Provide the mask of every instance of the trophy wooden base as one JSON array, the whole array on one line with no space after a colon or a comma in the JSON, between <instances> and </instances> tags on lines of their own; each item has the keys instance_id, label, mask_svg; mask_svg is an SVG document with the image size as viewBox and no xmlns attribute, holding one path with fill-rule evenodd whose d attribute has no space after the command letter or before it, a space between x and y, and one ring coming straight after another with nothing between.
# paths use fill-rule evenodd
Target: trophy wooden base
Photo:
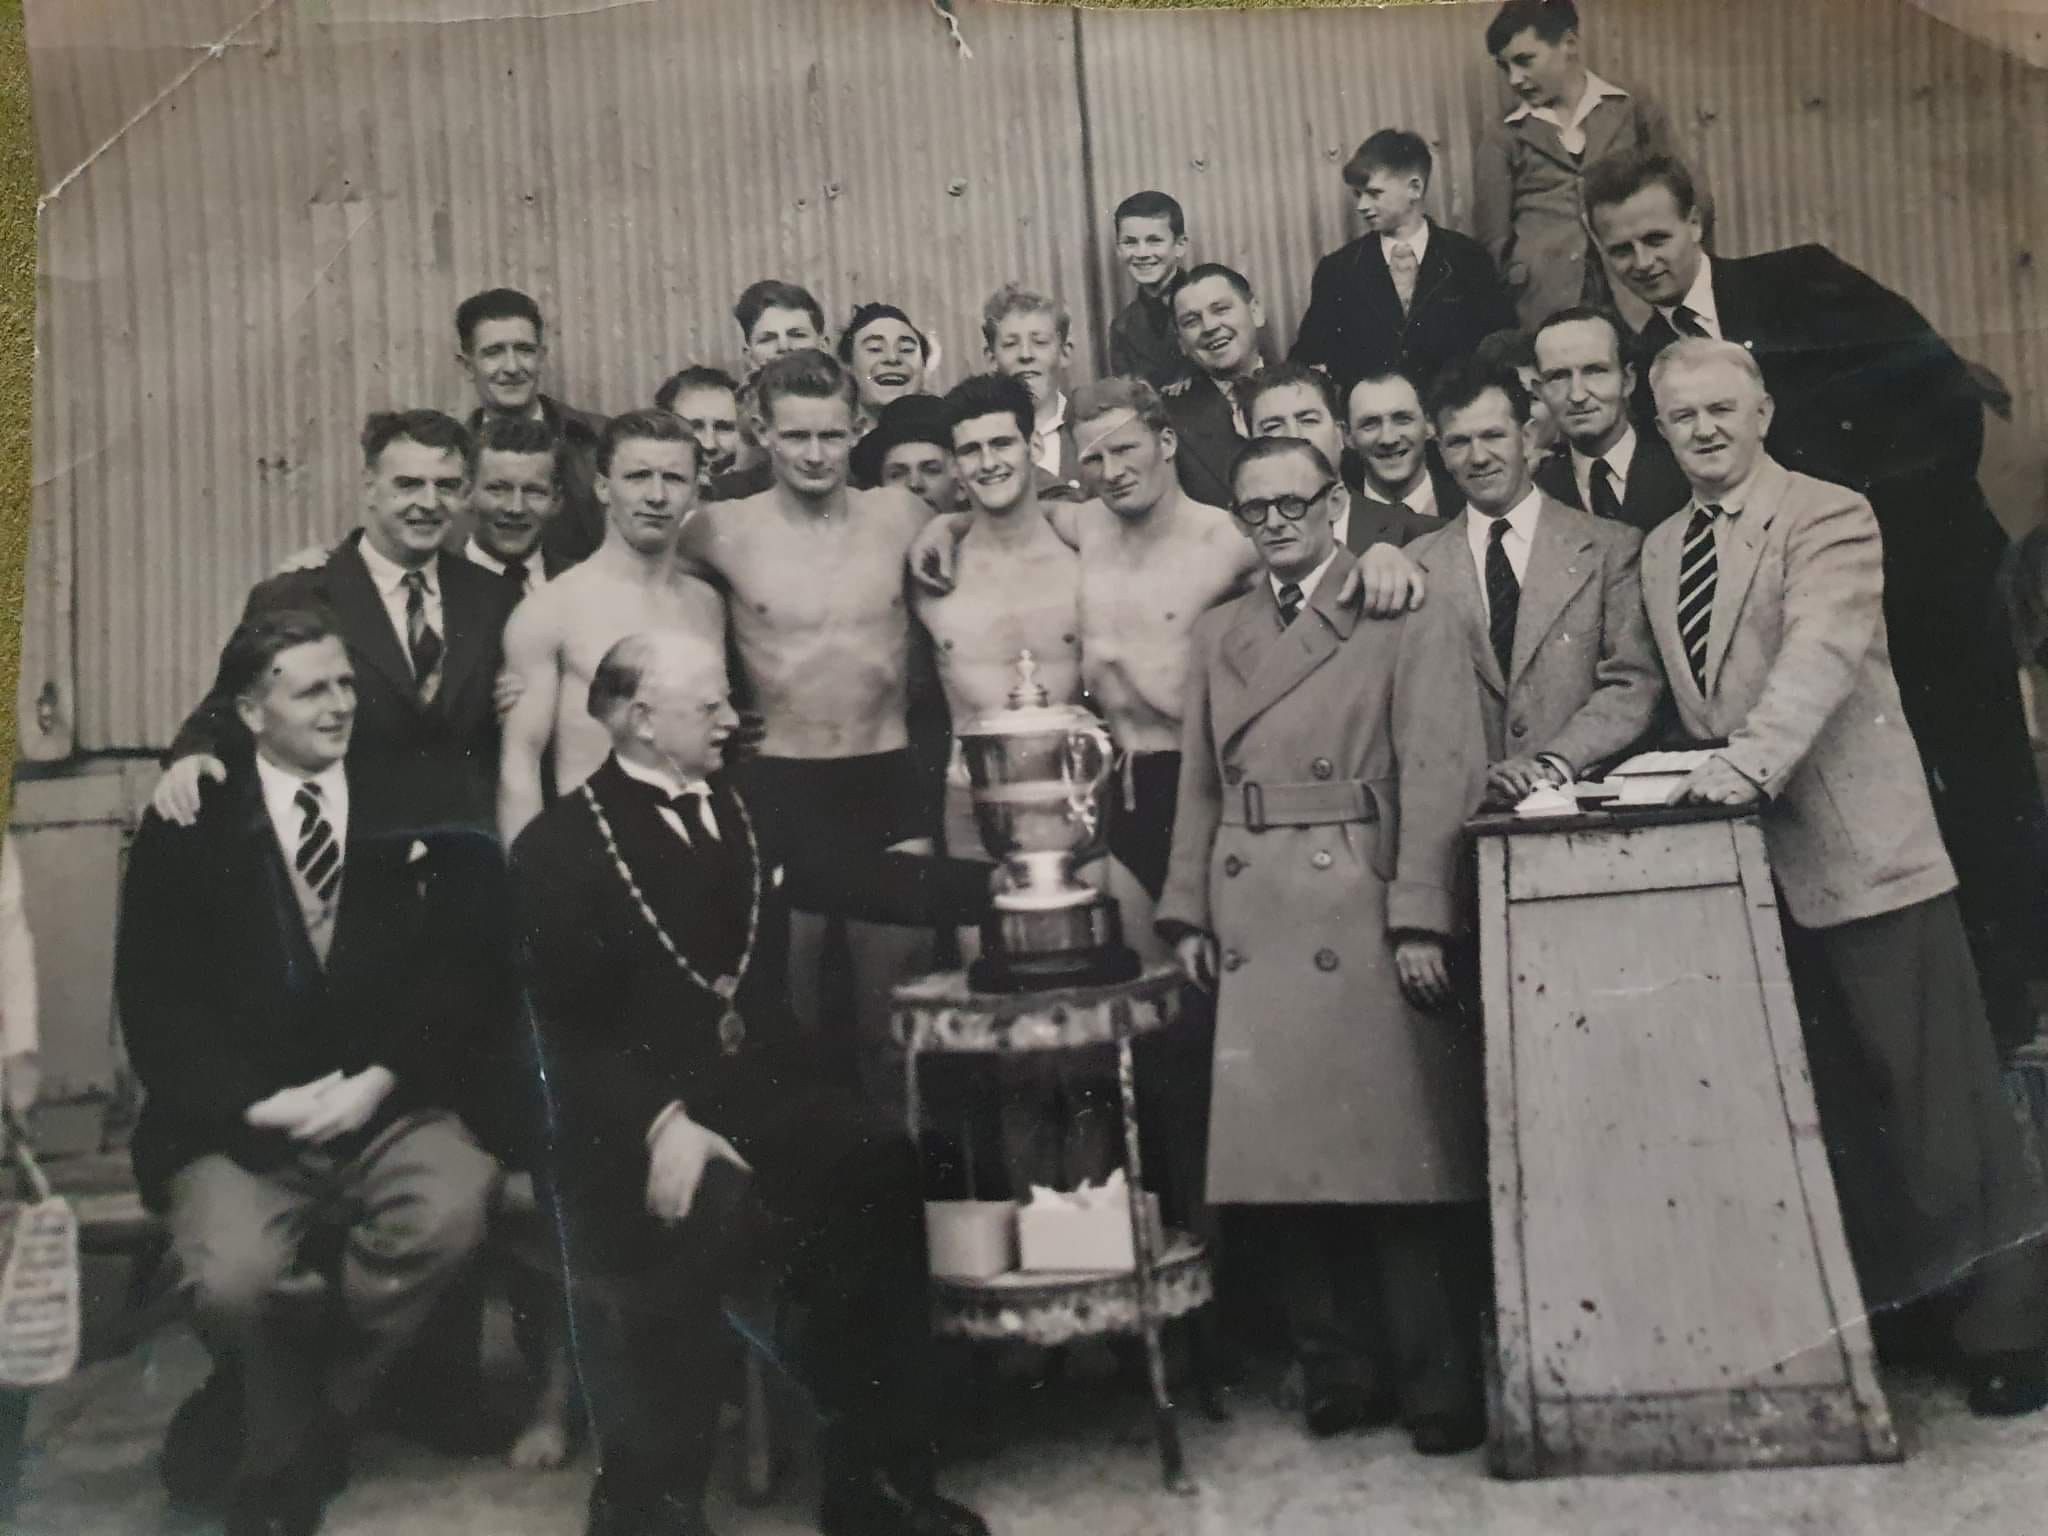
<instances>
[{"instance_id":1,"label":"trophy wooden base","mask_svg":"<svg viewBox=\"0 0 2048 1536\"><path fill-rule=\"evenodd\" d=\"M1098 894L1093 900L1067 907L1041 910L992 909L981 923L982 955L968 969L969 987L976 992L1009 993L1076 986L1113 984L1136 978L1141 968L1137 954L1122 942L1120 914L1114 899Z\"/></svg>"}]
</instances>

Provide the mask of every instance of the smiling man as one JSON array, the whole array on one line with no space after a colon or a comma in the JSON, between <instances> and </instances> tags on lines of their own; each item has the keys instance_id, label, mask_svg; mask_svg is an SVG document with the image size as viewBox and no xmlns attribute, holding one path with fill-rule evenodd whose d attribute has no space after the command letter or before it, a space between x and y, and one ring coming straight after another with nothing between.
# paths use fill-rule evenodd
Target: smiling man
<instances>
[{"instance_id":1,"label":"smiling man","mask_svg":"<svg viewBox=\"0 0 2048 1536\"><path fill-rule=\"evenodd\" d=\"M1297 437L1312 443L1333 465L1340 461L1345 443L1344 430L1337 416L1335 388L1326 375L1293 362L1266 369L1241 389L1241 400L1253 437ZM1358 557L1376 545L1403 546L1441 525L1434 518L1426 518L1388 498L1368 499L1358 492L1348 492L1339 510L1333 516L1336 543Z\"/></svg>"},{"instance_id":2,"label":"smiling man","mask_svg":"<svg viewBox=\"0 0 2048 1536\"><path fill-rule=\"evenodd\" d=\"M1604 159L1586 172L1587 214L1616 278L1653 309L1634 354L1641 390L1651 358L1680 334L1739 342L1756 361L1774 404L1766 445L1787 469L1848 486L1868 498L1882 534L1884 605L1896 678L1929 777L1942 836L1958 867L1965 917L2001 1042L2010 1048L2032 1037L2035 1021L2026 985L2048 958L2048 814L2032 762L2009 634L1997 617L1994 578L2006 541L1976 478L1983 440L1983 396L1966 365L1910 303L1820 245L1807 245L1734 259L1705 252L1700 200L1688 168L1664 156L1628 155ZM1650 402L1639 398L1637 419L1651 420Z\"/></svg>"},{"instance_id":3,"label":"smiling man","mask_svg":"<svg viewBox=\"0 0 2048 1536\"><path fill-rule=\"evenodd\" d=\"M562 442L544 423L520 418L487 419L478 435L477 464L468 504L475 526L462 551L473 563L507 579L519 596L526 597L560 573L562 566L542 549L543 535L560 508Z\"/></svg>"},{"instance_id":4,"label":"smiling man","mask_svg":"<svg viewBox=\"0 0 2048 1536\"><path fill-rule=\"evenodd\" d=\"M562 440L560 516L548 526L549 554L564 566L588 555L603 539L603 517L591 491L592 461L604 418L566 405L541 391L548 355L543 318L535 300L515 288L493 288L470 296L456 309L457 361L472 384L478 403L467 421L472 434L480 433L488 419L525 419L544 423Z\"/></svg>"},{"instance_id":5,"label":"smiling man","mask_svg":"<svg viewBox=\"0 0 2048 1536\"><path fill-rule=\"evenodd\" d=\"M736 381L723 370L704 365L691 365L670 376L655 392L654 409L675 412L689 427L698 447L700 485L706 485L734 470L744 450Z\"/></svg>"},{"instance_id":6,"label":"smiling man","mask_svg":"<svg viewBox=\"0 0 2048 1536\"><path fill-rule=\"evenodd\" d=\"M889 303L867 303L855 308L841 335L837 353L855 380L859 408L870 425L888 403L903 396L924 392L926 368L931 354L930 341L901 308Z\"/></svg>"},{"instance_id":7,"label":"smiling man","mask_svg":"<svg viewBox=\"0 0 2048 1536\"><path fill-rule=\"evenodd\" d=\"M1190 271L1172 293L1172 311L1182 350L1195 372L1160 389L1177 438L1176 466L1185 492L1196 501L1219 506L1229 502L1229 466L1249 435L1236 398L1237 387L1263 366L1259 337L1265 314L1248 278L1220 263L1203 263Z\"/></svg>"},{"instance_id":8,"label":"smiling man","mask_svg":"<svg viewBox=\"0 0 2048 1536\"><path fill-rule=\"evenodd\" d=\"M1580 307L1559 311L1537 330L1533 343L1538 393L1546 400L1566 446L1566 454L1548 454L1535 473L1538 485L1561 504L1627 523L1645 534L1686 503L1690 493L1686 480L1661 433L1638 433L1630 416L1636 388L1635 371L1626 360L1622 326L1616 317L1597 309Z\"/></svg>"},{"instance_id":9,"label":"smiling man","mask_svg":"<svg viewBox=\"0 0 2048 1536\"><path fill-rule=\"evenodd\" d=\"M1453 517L1464 507L1463 494L1429 448L1429 428L1420 393L1412 378L1397 370L1379 370L1361 377L1349 390L1344 425L1346 438L1362 469L1358 493L1366 504L1380 503L1402 511L1437 520Z\"/></svg>"},{"instance_id":10,"label":"smiling man","mask_svg":"<svg viewBox=\"0 0 2048 1536\"><path fill-rule=\"evenodd\" d=\"M949 513L961 508L961 487L952 451L951 434L943 402L934 395L903 395L885 407L874 427L856 445L850 457L850 478L857 484L901 487L922 500L935 513Z\"/></svg>"},{"instance_id":11,"label":"smiling man","mask_svg":"<svg viewBox=\"0 0 2048 1536\"><path fill-rule=\"evenodd\" d=\"M1165 192L1148 188L1125 197L1112 212L1116 254L1137 289L1131 301L1112 319L1109 336L1110 373L1139 378L1160 387L1184 375L1188 365L1181 350L1171 308L1172 291L1185 268L1188 245L1185 215L1181 203Z\"/></svg>"},{"instance_id":12,"label":"smiling man","mask_svg":"<svg viewBox=\"0 0 2048 1536\"><path fill-rule=\"evenodd\" d=\"M504 630L505 667L520 683L519 695L506 719L498 798L499 831L507 847L543 807L544 762L559 794L576 788L603 760L611 745L604 727L582 707L594 669L612 645L628 634L682 634L713 645L722 643L726 616L718 591L694 575L676 553L681 530L696 501L698 448L687 424L671 412L649 411L624 414L608 423L599 447L595 489L610 523L607 539L595 554L521 605Z\"/></svg>"},{"instance_id":13,"label":"smiling man","mask_svg":"<svg viewBox=\"0 0 2048 1536\"><path fill-rule=\"evenodd\" d=\"M1033 403L1032 458L1039 471L1038 494L1059 499L1079 499L1078 468L1074 437L1068 421L1067 370L1072 358L1070 317L1058 300L1011 282L993 293L983 308L983 328L987 361L996 374L1015 379L1025 386Z\"/></svg>"},{"instance_id":14,"label":"smiling man","mask_svg":"<svg viewBox=\"0 0 2048 1536\"><path fill-rule=\"evenodd\" d=\"M350 650L358 701L350 759L359 787L356 813L376 832L455 826L491 830L495 824L499 724L493 698L505 622L518 598L510 583L442 547L452 521L467 496L473 440L462 424L436 410L373 413L363 426L362 523L316 568L283 572L257 585L246 600L244 621L281 609L312 610L328 618ZM179 731L151 804L167 820L188 825L197 813L201 778L218 779L249 755L249 734L234 710L234 693L220 681Z\"/></svg>"}]
</instances>

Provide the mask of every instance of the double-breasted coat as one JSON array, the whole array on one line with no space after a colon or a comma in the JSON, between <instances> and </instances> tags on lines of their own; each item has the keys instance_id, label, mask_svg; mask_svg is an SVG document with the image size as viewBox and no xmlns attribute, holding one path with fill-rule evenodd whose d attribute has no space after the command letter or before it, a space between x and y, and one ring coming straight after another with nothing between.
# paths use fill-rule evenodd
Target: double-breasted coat
<instances>
[{"instance_id":1,"label":"double-breasted coat","mask_svg":"<svg viewBox=\"0 0 2048 1536\"><path fill-rule=\"evenodd\" d=\"M1399 989L1392 952L1396 931L1450 936L1458 926L1461 825L1480 800L1485 762L1476 682L1447 605L1431 604L1399 619L1365 622L1335 597L1354 559L1341 549L1294 624L1285 628L1269 580L1203 616L1194 627L1173 851L1157 923L1171 941L1193 930L1213 934L1221 951L1207 1192L1219 1203L1419 1203L1476 1199L1484 1196L1481 1037L1473 1018L1414 1010ZM1306 821L1288 808L1319 800L1325 819ZM1329 807L1349 797L1357 807L1351 820Z\"/></svg>"}]
</instances>

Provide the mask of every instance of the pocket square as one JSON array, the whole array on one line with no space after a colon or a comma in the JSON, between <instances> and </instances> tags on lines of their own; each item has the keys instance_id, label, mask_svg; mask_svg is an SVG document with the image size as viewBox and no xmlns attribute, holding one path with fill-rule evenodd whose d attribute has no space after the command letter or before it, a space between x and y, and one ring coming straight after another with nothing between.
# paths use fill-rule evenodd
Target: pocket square
<instances>
[{"instance_id":1,"label":"pocket square","mask_svg":"<svg viewBox=\"0 0 2048 1536\"><path fill-rule=\"evenodd\" d=\"M769 880L771 888L779 889L784 881L784 867L780 865L774 865L771 870Z\"/></svg>"},{"instance_id":2,"label":"pocket square","mask_svg":"<svg viewBox=\"0 0 2048 1536\"><path fill-rule=\"evenodd\" d=\"M415 839L410 843L406 855L406 864L411 865L427 858L429 851L427 847L422 841Z\"/></svg>"}]
</instances>

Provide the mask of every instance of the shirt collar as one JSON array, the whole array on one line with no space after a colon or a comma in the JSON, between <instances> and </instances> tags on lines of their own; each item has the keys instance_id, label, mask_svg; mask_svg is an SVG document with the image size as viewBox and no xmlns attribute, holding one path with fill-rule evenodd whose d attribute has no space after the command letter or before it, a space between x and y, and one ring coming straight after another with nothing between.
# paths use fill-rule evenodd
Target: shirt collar
<instances>
[{"instance_id":1,"label":"shirt collar","mask_svg":"<svg viewBox=\"0 0 2048 1536\"><path fill-rule=\"evenodd\" d=\"M1379 236L1382 255L1391 261L1391 249L1398 244L1408 245L1415 254L1419 265L1426 254L1430 235L1430 221L1425 217L1417 231L1410 236L1398 237L1384 233Z\"/></svg>"},{"instance_id":2,"label":"shirt collar","mask_svg":"<svg viewBox=\"0 0 2048 1536\"><path fill-rule=\"evenodd\" d=\"M1620 440L1605 453L1597 456L1586 455L1575 447L1569 448L1575 477L1583 489L1589 483L1592 465L1596 457L1609 465L1617 481L1617 496L1625 483L1637 445L1637 435L1632 423L1628 423Z\"/></svg>"},{"instance_id":3,"label":"shirt collar","mask_svg":"<svg viewBox=\"0 0 2048 1536\"><path fill-rule=\"evenodd\" d=\"M509 574L506 562L490 553L473 534L465 544L463 553L471 562L495 574L504 575ZM526 558L526 576L529 580L538 574L536 563L539 558L538 548Z\"/></svg>"},{"instance_id":4,"label":"shirt collar","mask_svg":"<svg viewBox=\"0 0 2048 1536\"><path fill-rule=\"evenodd\" d=\"M1753 492L1757 476L1763 465L1763 456L1759 455L1757 465L1745 479L1726 493L1713 498L1712 504L1720 508L1724 517L1734 518L1744 511ZM1701 508L1706 505L1695 491L1688 510Z\"/></svg>"},{"instance_id":5,"label":"shirt collar","mask_svg":"<svg viewBox=\"0 0 2048 1536\"><path fill-rule=\"evenodd\" d=\"M358 550L377 590L388 597L403 590L408 569L390 560L377 550L367 535L358 541ZM438 556L419 568L425 574L427 591L430 596L438 596Z\"/></svg>"},{"instance_id":6,"label":"shirt collar","mask_svg":"<svg viewBox=\"0 0 2048 1536\"><path fill-rule=\"evenodd\" d=\"M1296 584L1303 594L1304 607L1311 602L1317 589L1336 557L1337 549L1334 543L1330 553L1304 578ZM1269 571L1268 578L1276 600L1280 597L1281 588L1289 584Z\"/></svg>"},{"instance_id":7,"label":"shirt collar","mask_svg":"<svg viewBox=\"0 0 2048 1536\"><path fill-rule=\"evenodd\" d=\"M1435 482L1426 465L1414 489L1399 500L1412 512L1431 517L1439 516L1436 500ZM1361 479L1360 495L1366 502L1379 505L1395 505L1393 500L1380 494L1368 479Z\"/></svg>"},{"instance_id":8,"label":"shirt collar","mask_svg":"<svg viewBox=\"0 0 2048 1536\"><path fill-rule=\"evenodd\" d=\"M1711 275L1711 258L1702 250L1698 272L1691 287L1680 302L1702 320L1710 334L1719 338L1722 333L1714 297ZM1658 311L1676 329L1672 314L1679 305L1659 306Z\"/></svg>"},{"instance_id":9,"label":"shirt collar","mask_svg":"<svg viewBox=\"0 0 2048 1536\"><path fill-rule=\"evenodd\" d=\"M679 794L687 793L710 794L709 782L702 778L679 780L665 769L629 762L622 758L615 758L619 768L627 776L658 790L665 799L672 799Z\"/></svg>"},{"instance_id":10,"label":"shirt collar","mask_svg":"<svg viewBox=\"0 0 2048 1536\"><path fill-rule=\"evenodd\" d=\"M1541 499L1540 491L1532 485L1530 491L1503 516L1514 535L1525 541L1531 541L1540 515ZM1474 537L1482 544L1491 534L1492 519L1475 508L1472 512L1471 525Z\"/></svg>"},{"instance_id":11,"label":"shirt collar","mask_svg":"<svg viewBox=\"0 0 2048 1536\"><path fill-rule=\"evenodd\" d=\"M1065 425L1069 398L1061 391L1056 393L1050 412L1041 420L1037 421L1034 429L1042 435L1049 438L1057 434Z\"/></svg>"},{"instance_id":12,"label":"shirt collar","mask_svg":"<svg viewBox=\"0 0 2048 1536\"><path fill-rule=\"evenodd\" d=\"M309 781L317 786L329 819L337 824L347 815L348 789L345 759L338 760L316 775L308 775L273 763L259 750L253 756L265 805L275 825L294 825L299 815L294 803L298 790Z\"/></svg>"},{"instance_id":13,"label":"shirt collar","mask_svg":"<svg viewBox=\"0 0 2048 1536\"><path fill-rule=\"evenodd\" d=\"M1515 123L1534 116L1561 128L1581 126L1602 99L1626 99L1629 94L1626 90L1598 76L1589 70L1586 75L1585 87L1577 106L1568 118L1562 117L1552 108L1520 103L1503 118L1506 123Z\"/></svg>"}]
</instances>

